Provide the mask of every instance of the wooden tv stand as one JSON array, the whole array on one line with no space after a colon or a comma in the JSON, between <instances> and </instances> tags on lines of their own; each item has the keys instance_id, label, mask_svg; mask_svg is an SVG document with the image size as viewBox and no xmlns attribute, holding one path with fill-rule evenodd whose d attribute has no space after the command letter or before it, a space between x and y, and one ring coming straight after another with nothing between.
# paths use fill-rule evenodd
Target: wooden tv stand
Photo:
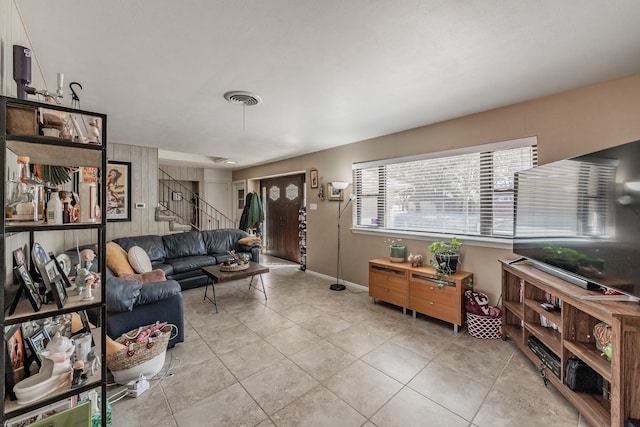
<instances>
[{"instance_id":1,"label":"wooden tv stand","mask_svg":"<svg viewBox=\"0 0 640 427\"><path fill-rule=\"evenodd\" d=\"M581 299L585 296L597 295L597 292L586 290L535 268L525 261L510 265L508 261L501 260L502 275L503 315L502 322L503 338L510 337L521 351L537 366L541 366L541 359L527 347L528 337L535 336L561 360L560 378L556 377L549 369L545 369L549 382L555 386L594 427L607 426L624 427L627 419L640 419L640 305L634 302L596 301ZM609 385L608 396L574 392L565 383L565 369L568 358L576 356L600 374ZM603 321L612 327L613 339L612 345L613 351L612 360L608 361L595 346L594 326ZM549 293L561 299L561 310L548 312L540 306ZM541 315L558 326L557 330L541 326Z\"/></svg>"}]
</instances>

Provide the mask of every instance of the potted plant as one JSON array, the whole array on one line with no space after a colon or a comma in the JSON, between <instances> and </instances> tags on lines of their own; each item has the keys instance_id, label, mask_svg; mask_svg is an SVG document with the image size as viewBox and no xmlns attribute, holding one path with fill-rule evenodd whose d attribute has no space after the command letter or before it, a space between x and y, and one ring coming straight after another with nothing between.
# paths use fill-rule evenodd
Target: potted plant
<instances>
[{"instance_id":1,"label":"potted plant","mask_svg":"<svg viewBox=\"0 0 640 427\"><path fill-rule=\"evenodd\" d=\"M405 262L406 247L398 243L402 241L402 239L390 238L386 238L382 241L389 244L390 254L390 262Z\"/></svg>"},{"instance_id":2,"label":"potted plant","mask_svg":"<svg viewBox=\"0 0 640 427\"><path fill-rule=\"evenodd\" d=\"M461 242L458 241L456 237L453 237L450 242L437 241L432 243L428 248L433 257L430 261L431 265L436 269L436 272L442 275L448 275L456 272L459 261Z\"/></svg>"}]
</instances>

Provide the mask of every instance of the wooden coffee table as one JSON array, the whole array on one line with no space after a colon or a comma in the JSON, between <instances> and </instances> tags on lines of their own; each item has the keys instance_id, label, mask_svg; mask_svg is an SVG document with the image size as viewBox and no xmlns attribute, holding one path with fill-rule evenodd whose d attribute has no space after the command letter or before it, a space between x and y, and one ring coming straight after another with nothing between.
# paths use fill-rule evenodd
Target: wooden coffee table
<instances>
[{"instance_id":1,"label":"wooden coffee table","mask_svg":"<svg viewBox=\"0 0 640 427\"><path fill-rule=\"evenodd\" d=\"M263 293L267 301L267 296L262 277L262 273L269 273L269 268L251 261L249 263L249 268L239 271L221 271L220 266L222 265L208 266L202 268L203 273L208 276L210 280L206 283L204 299L208 299L215 305L217 314L218 310L215 293L215 283L219 283L238 280L243 278L250 277L249 290L252 286L257 290ZM259 289L257 286L253 285L253 280L256 275L259 276L262 289ZM208 286L211 285L213 294L213 299L207 296Z\"/></svg>"}]
</instances>

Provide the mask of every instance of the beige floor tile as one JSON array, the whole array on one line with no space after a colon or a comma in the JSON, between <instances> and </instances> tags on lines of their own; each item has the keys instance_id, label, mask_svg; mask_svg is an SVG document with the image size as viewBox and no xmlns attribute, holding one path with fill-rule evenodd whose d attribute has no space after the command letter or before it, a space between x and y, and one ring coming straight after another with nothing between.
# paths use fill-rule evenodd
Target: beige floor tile
<instances>
[{"instance_id":1,"label":"beige floor tile","mask_svg":"<svg viewBox=\"0 0 640 427\"><path fill-rule=\"evenodd\" d=\"M222 311L215 313L215 308L211 313L211 308L208 307L205 313L193 313L190 311L186 312L185 317L187 322L201 335L206 335L206 334L217 330L239 325L241 322L229 313ZM207 302L208 306L214 307L211 303Z\"/></svg>"},{"instance_id":2,"label":"beige floor tile","mask_svg":"<svg viewBox=\"0 0 640 427\"><path fill-rule=\"evenodd\" d=\"M170 358L178 359L181 367L186 368L196 365L215 357L215 354L211 350L203 339L198 336L198 338L193 338L189 343L189 345L177 345L167 351L166 359L172 359Z\"/></svg>"},{"instance_id":3,"label":"beige floor tile","mask_svg":"<svg viewBox=\"0 0 640 427\"><path fill-rule=\"evenodd\" d=\"M295 426L306 427L326 427L330 426L351 427L361 426L365 423L366 419L360 414L324 387L319 385L272 416L272 420L280 427L291 427Z\"/></svg>"},{"instance_id":4,"label":"beige floor tile","mask_svg":"<svg viewBox=\"0 0 640 427\"><path fill-rule=\"evenodd\" d=\"M501 358L497 357L492 353L488 353L469 346L465 346L455 342L442 350L433 360L442 365L447 366L470 377L479 382L486 385L491 386L495 381L504 368L506 361Z\"/></svg>"},{"instance_id":5,"label":"beige floor tile","mask_svg":"<svg viewBox=\"0 0 640 427\"><path fill-rule=\"evenodd\" d=\"M406 384L426 366L430 360L422 356L393 342L388 341L362 357L361 360L381 371L400 382Z\"/></svg>"},{"instance_id":6,"label":"beige floor tile","mask_svg":"<svg viewBox=\"0 0 640 427\"><path fill-rule=\"evenodd\" d=\"M276 364L268 367L242 380L241 383L254 399L267 414L272 414L281 409L294 400L300 397L318 384L318 381L304 371L292 362L286 359Z\"/></svg>"},{"instance_id":7,"label":"beige floor tile","mask_svg":"<svg viewBox=\"0 0 640 427\"><path fill-rule=\"evenodd\" d=\"M220 355L235 350L246 345L260 340L260 336L242 324L241 324L213 332L207 332L207 335L203 336L204 341L215 354Z\"/></svg>"},{"instance_id":8,"label":"beige floor tile","mask_svg":"<svg viewBox=\"0 0 640 427\"><path fill-rule=\"evenodd\" d=\"M540 405L538 400L530 400L528 396L509 395L503 394L494 389L489 394L473 421L479 427L502 427L525 426L535 425L549 427L575 427L578 422L578 415L575 411L573 415L568 417L564 411L557 412L557 408Z\"/></svg>"},{"instance_id":9,"label":"beige floor tile","mask_svg":"<svg viewBox=\"0 0 640 427\"><path fill-rule=\"evenodd\" d=\"M320 381L324 381L355 361L355 357L327 341L323 340L291 356L290 359L299 366Z\"/></svg>"},{"instance_id":10,"label":"beige floor tile","mask_svg":"<svg viewBox=\"0 0 640 427\"><path fill-rule=\"evenodd\" d=\"M470 424L465 420L425 397L414 391L405 387L397 394L379 411L370 420L378 427L402 427L409 426L432 427L466 427Z\"/></svg>"},{"instance_id":11,"label":"beige floor tile","mask_svg":"<svg viewBox=\"0 0 640 427\"><path fill-rule=\"evenodd\" d=\"M265 368L282 360L284 356L263 340L259 340L237 349L220 355L219 358L230 371L239 379L245 378Z\"/></svg>"},{"instance_id":12,"label":"beige floor tile","mask_svg":"<svg viewBox=\"0 0 640 427\"><path fill-rule=\"evenodd\" d=\"M112 416L112 425L120 427L138 427L142 425L151 425L155 427L174 427L177 425L173 419L171 409L163 393L163 390L156 381L152 381L150 389L137 398L125 397L113 405ZM114 391L109 390L110 394Z\"/></svg>"},{"instance_id":13,"label":"beige floor tile","mask_svg":"<svg viewBox=\"0 0 640 427\"><path fill-rule=\"evenodd\" d=\"M265 340L286 356L290 356L320 341L321 338L305 329L297 325L280 331L265 338Z\"/></svg>"},{"instance_id":14,"label":"beige floor tile","mask_svg":"<svg viewBox=\"0 0 640 427\"><path fill-rule=\"evenodd\" d=\"M212 394L229 386L238 381L228 370L215 356L196 365L187 366L176 369L174 375L167 379L163 380L161 384L173 412L177 412L185 408L194 404Z\"/></svg>"},{"instance_id":15,"label":"beige floor tile","mask_svg":"<svg viewBox=\"0 0 640 427\"><path fill-rule=\"evenodd\" d=\"M296 304L277 311L281 314L289 319L294 322L298 323L302 321L321 316L327 314L319 309L311 305L305 304Z\"/></svg>"},{"instance_id":16,"label":"beige floor tile","mask_svg":"<svg viewBox=\"0 0 640 427\"><path fill-rule=\"evenodd\" d=\"M315 334L321 337L327 337L335 334L351 326L351 323L337 317L328 314L314 318L306 319L297 323L301 326Z\"/></svg>"},{"instance_id":17,"label":"beige floor tile","mask_svg":"<svg viewBox=\"0 0 640 427\"><path fill-rule=\"evenodd\" d=\"M355 356L360 357L374 349L382 344L386 341L383 337L374 333L371 328L361 325L355 324L327 338L327 340Z\"/></svg>"},{"instance_id":18,"label":"beige floor tile","mask_svg":"<svg viewBox=\"0 0 640 427\"><path fill-rule=\"evenodd\" d=\"M490 388L454 370L441 365L435 362L431 362L407 385L409 387L433 401L439 404L454 413L469 421L473 419L480 406L489 392Z\"/></svg>"},{"instance_id":19,"label":"beige floor tile","mask_svg":"<svg viewBox=\"0 0 640 427\"><path fill-rule=\"evenodd\" d=\"M401 389L403 385L395 380L361 361L357 361L324 382L325 386L359 412L368 418L384 405L387 401Z\"/></svg>"},{"instance_id":20,"label":"beige floor tile","mask_svg":"<svg viewBox=\"0 0 640 427\"><path fill-rule=\"evenodd\" d=\"M262 337L266 337L287 328L291 327L295 325L292 321L281 315L275 312L271 315L266 316L263 318L245 322L245 326L246 326Z\"/></svg>"},{"instance_id":21,"label":"beige floor tile","mask_svg":"<svg viewBox=\"0 0 640 427\"><path fill-rule=\"evenodd\" d=\"M268 418L266 415L255 402L240 385L237 383L231 386L205 398L198 403L174 414L178 427L187 427L204 426L208 427L253 426ZM141 425L149 425L151 424L145 423Z\"/></svg>"},{"instance_id":22,"label":"beige floor tile","mask_svg":"<svg viewBox=\"0 0 640 427\"><path fill-rule=\"evenodd\" d=\"M451 344L451 340L421 329L414 328L410 328L400 332L391 339L391 341L403 347L421 355L426 358L431 359L433 358Z\"/></svg>"}]
</instances>

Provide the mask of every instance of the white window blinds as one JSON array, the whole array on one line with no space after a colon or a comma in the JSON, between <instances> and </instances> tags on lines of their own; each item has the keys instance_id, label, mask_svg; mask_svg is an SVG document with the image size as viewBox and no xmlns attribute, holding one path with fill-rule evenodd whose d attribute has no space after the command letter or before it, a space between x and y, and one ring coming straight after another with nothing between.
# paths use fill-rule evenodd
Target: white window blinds
<instances>
[{"instance_id":1,"label":"white window blinds","mask_svg":"<svg viewBox=\"0 0 640 427\"><path fill-rule=\"evenodd\" d=\"M533 167L537 162L537 151L534 138L476 147L462 151L429 154L424 156L354 164L353 173L356 202L354 210L354 227L394 230L497 237L511 237L513 229L513 206L514 172Z\"/></svg>"}]
</instances>

